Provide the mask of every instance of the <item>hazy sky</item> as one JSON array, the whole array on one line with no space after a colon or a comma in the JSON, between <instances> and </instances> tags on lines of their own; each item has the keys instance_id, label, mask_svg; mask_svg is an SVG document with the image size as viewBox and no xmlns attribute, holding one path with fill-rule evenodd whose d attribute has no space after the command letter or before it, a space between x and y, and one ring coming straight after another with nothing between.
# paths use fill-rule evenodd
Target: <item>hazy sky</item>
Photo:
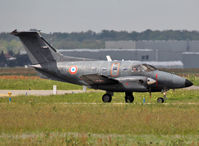
<instances>
[{"instance_id":1,"label":"hazy sky","mask_svg":"<svg viewBox=\"0 0 199 146\"><path fill-rule=\"evenodd\" d=\"M113 30L140 31L147 30L145 29L159 30L178 29L199 30L199 0L0 0L0 32L9 32L15 29L24 30L29 30L30 28L34 28L42 30L44 32L70 32L75 31L75 32L91 30L99 32L104 29Z\"/></svg>"}]
</instances>

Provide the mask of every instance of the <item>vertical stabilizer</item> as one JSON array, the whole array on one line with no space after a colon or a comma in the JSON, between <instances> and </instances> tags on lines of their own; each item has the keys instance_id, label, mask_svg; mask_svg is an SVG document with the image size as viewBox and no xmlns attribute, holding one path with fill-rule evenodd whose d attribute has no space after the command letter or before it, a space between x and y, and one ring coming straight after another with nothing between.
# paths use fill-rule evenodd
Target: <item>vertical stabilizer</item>
<instances>
[{"instance_id":1,"label":"vertical stabilizer","mask_svg":"<svg viewBox=\"0 0 199 146\"><path fill-rule=\"evenodd\" d=\"M33 65L34 64L43 64L51 62L60 61L64 58L63 57L61 54L57 53L58 52L43 39L38 32L17 32L17 30L16 30L12 32L12 34L18 36L24 45L28 55Z\"/></svg>"},{"instance_id":2,"label":"vertical stabilizer","mask_svg":"<svg viewBox=\"0 0 199 146\"><path fill-rule=\"evenodd\" d=\"M40 33L35 31L31 31L25 32L26 31L19 32L16 30L14 30L11 34L18 36L24 45L28 55L33 65L36 64L43 64L55 62L66 61L87 61L92 59L80 58L72 57L68 56L64 56L56 51L56 49L51 46L40 34Z\"/></svg>"}]
</instances>

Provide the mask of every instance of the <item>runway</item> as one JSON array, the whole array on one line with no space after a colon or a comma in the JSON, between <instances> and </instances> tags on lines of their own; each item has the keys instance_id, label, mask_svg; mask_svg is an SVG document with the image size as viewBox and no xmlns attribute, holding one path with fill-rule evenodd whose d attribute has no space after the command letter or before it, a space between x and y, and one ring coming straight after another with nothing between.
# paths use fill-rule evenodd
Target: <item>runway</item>
<instances>
[{"instance_id":1,"label":"runway","mask_svg":"<svg viewBox=\"0 0 199 146\"><path fill-rule=\"evenodd\" d=\"M102 103L104 102L98 103L70 103L67 102L63 103L55 103L53 104L64 105L158 105L156 104L165 105L199 105L199 103L196 102L196 103L191 102L187 103L181 103L183 102L179 103L181 102L177 103L143 103L145 104L141 103L124 103L126 102L120 103ZM42 102L41 104L43 104Z\"/></svg>"},{"instance_id":2,"label":"runway","mask_svg":"<svg viewBox=\"0 0 199 146\"><path fill-rule=\"evenodd\" d=\"M10 96L8 94L10 91L12 94L12 96L25 95L29 95L42 96L53 95L53 90L0 90L0 97L6 97ZM79 90L57 90L56 95L72 94L83 93L99 92L103 92L105 91L99 90L85 90L87 91ZM181 89L184 90L199 90L199 86L192 86L187 88Z\"/></svg>"},{"instance_id":3,"label":"runway","mask_svg":"<svg viewBox=\"0 0 199 146\"><path fill-rule=\"evenodd\" d=\"M53 95L53 91L51 90L0 90L0 98L9 97L8 92L11 92L12 94L12 96L26 95L30 95L41 96ZM81 102L72 102L74 103L67 102L64 102L60 103L55 103L53 104L62 105L153 105L158 103L129 103L131 104L123 102L117 103L111 102L113 103L105 103L101 102L97 103L95 102L91 103ZM89 90L85 91L81 90L57 90L57 95L71 94L84 93L98 92L102 92L104 91L98 90ZM199 105L199 103L197 102L186 102L188 103L182 102L178 102L180 103L160 103L163 105ZM197 90L195 87L193 90ZM39 103L42 104L46 104L44 103Z\"/></svg>"},{"instance_id":4,"label":"runway","mask_svg":"<svg viewBox=\"0 0 199 146\"><path fill-rule=\"evenodd\" d=\"M192 86L190 87L185 88L182 90L199 90L199 86Z\"/></svg>"},{"instance_id":5,"label":"runway","mask_svg":"<svg viewBox=\"0 0 199 146\"><path fill-rule=\"evenodd\" d=\"M10 96L8 94L10 91L12 94L12 96L25 95L29 95L42 96L53 95L53 90L0 90L0 97L6 97ZM56 95L72 94L83 93L97 92L101 92L98 90L89 90L85 91L81 90L57 90Z\"/></svg>"}]
</instances>

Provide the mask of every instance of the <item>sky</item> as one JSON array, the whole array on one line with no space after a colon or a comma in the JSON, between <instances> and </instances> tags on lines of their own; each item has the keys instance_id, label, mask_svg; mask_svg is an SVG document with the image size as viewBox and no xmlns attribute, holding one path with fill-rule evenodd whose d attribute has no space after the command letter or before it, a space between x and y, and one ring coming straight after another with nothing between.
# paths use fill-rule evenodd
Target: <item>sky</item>
<instances>
[{"instance_id":1,"label":"sky","mask_svg":"<svg viewBox=\"0 0 199 146\"><path fill-rule=\"evenodd\" d=\"M147 29L156 30L167 30L171 29L176 30L199 30L199 0L0 0L0 32L9 32L15 29L22 30L37 29L47 33L52 32L77 32L91 30L98 32L105 29L107 30L126 31L130 32L135 31L141 32Z\"/></svg>"}]
</instances>

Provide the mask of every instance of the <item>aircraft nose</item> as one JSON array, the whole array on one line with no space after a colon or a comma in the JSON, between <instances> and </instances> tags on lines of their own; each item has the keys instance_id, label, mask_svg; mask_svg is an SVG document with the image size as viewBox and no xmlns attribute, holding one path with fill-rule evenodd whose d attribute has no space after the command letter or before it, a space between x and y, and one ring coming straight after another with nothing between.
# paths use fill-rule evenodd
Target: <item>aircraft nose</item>
<instances>
[{"instance_id":1,"label":"aircraft nose","mask_svg":"<svg viewBox=\"0 0 199 146\"><path fill-rule=\"evenodd\" d=\"M193 85L194 84L190 81L186 79L185 82L185 87L189 87Z\"/></svg>"}]
</instances>

